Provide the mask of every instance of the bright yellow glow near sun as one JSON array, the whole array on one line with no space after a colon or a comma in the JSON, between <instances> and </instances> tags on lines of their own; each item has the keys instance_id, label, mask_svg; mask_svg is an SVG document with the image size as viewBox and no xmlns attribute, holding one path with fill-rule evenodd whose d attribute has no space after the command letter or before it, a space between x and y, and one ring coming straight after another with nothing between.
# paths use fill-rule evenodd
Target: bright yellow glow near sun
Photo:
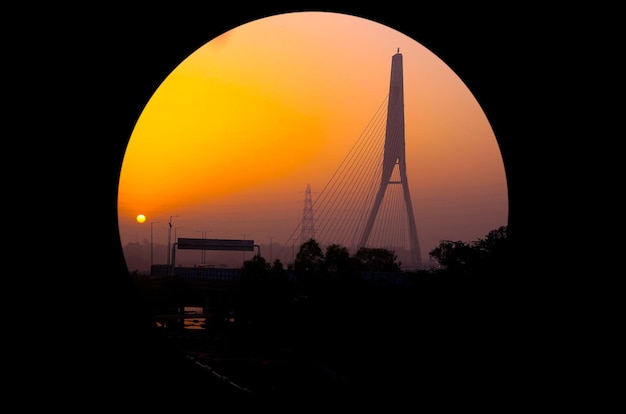
<instances>
[{"instance_id":1,"label":"bright yellow glow near sun","mask_svg":"<svg viewBox=\"0 0 626 414\"><path fill-rule=\"evenodd\" d=\"M139 223L143 223L147 220L146 219L145 215L141 214L139 214L138 216L137 214L136 221Z\"/></svg>"}]
</instances>

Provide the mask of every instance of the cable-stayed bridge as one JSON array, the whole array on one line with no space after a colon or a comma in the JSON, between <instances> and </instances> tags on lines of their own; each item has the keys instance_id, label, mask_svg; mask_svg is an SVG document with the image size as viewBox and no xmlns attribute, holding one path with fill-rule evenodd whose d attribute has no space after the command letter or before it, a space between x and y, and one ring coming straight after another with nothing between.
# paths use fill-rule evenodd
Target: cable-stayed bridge
<instances>
[{"instance_id":1,"label":"cable-stayed bridge","mask_svg":"<svg viewBox=\"0 0 626 414\"><path fill-rule=\"evenodd\" d=\"M296 242L301 244L312 238L318 242L323 249L330 244L338 244L348 248L352 254L362 247L391 249L396 252L398 259L404 267L422 268L422 259L408 182L405 153L405 132L402 54L398 51L392 58L389 94L384 99L355 143L323 189L314 191L319 195L314 198L310 186L307 187L304 205L303 219L284 246Z\"/></svg>"}]
</instances>

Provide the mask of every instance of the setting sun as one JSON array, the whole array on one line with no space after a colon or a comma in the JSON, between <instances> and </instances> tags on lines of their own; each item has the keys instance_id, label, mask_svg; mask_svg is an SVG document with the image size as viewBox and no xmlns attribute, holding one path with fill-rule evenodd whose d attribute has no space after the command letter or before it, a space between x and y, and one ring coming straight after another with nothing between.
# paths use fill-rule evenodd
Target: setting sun
<instances>
[{"instance_id":1,"label":"setting sun","mask_svg":"<svg viewBox=\"0 0 626 414\"><path fill-rule=\"evenodd\" d=\"M139 214L138 216L137 214L136 221L139 223L143 223L147 220L146 219L145 215L141 214Z\"/></svg>"}]
</instances>

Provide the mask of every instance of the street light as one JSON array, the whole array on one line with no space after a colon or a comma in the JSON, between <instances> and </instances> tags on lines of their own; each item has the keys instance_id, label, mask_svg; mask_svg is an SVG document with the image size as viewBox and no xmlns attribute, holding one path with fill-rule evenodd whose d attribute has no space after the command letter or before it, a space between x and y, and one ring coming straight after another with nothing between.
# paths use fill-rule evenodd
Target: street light
<instances>
[{"instance_id":1,"label":"street light","mask_svg":"<svg viewBox=\"0 0 626 414\"><path fill-rule=\"evenodd\" d=\"M168 226L161 226L161 228L167 230L168 228ZM166 247L166 255L167 253L168 247L167 249Z\"/></svg>"},{"instance_id":2,"label":"street light","mask_svg":"<svg viewBox=\"0 0 626 414\"><path fill-rule=\"evenodd\" d=\"M269 260L270 265L272 262L272 241L275 236L265 236L270 239L270 244L269 249L270 247Z\"/></svg>"},{"instance_id":3,"label":"street light","mask_svg":"<svg viewBox=\"0 0 626 414\"><path fill-rule=\"evenodd\" d=\"M170 261L171 251L170 253L171 245L171 238L172 218L175 217L180 217L177 215L173 215L169 217L168 240L167 259L168 270L170 266Z\"/></svg>"},{"instance_id":4,"label":"street light","mask_svg":"<svg viewBox=\"0 0 626 414\"><path fill-rule=\"evenodd\" d=\"M150 239L150 263L151 265L150 270L150 274L152 274L153 258L153 224L159 223L159 221L155 221L150 223L151 226L149 227L151 228L150 233L151 238Z\"/></svg>"}]
</instances>

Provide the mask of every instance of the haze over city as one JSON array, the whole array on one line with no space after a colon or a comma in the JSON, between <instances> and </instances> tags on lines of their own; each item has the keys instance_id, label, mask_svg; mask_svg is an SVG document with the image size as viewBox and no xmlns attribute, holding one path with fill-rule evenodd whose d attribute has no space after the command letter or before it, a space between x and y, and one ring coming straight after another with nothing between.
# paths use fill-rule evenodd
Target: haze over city
<instances>
[{"instance_id":1,"label":"haze over city","mask_svg":"<svg viewBox=\"0 0 626 414\"><path fill-rule=\"evenodd\" d=\"M507 224L508 208L506 177L496 138L481 107L459 77L439 58L416 41L395 30L372 21L348 15L322 12L298 12L267 17L239 26L208 42L181 62L159 86L145 106L130 137L119 178L118 215L121 244L151 242L165 246L169 237L248 239L262 245L289 243L302 220L306 189L309 184L314 203L388 95L392 54L402 53L404 61L404 101L407 169L422 258L442 240L470 241L483 237L491 230ZM141 224L136 218L140 213L146 217ZM194 251L193 262L201 255Z\"/></svg>"}]
</instances>

